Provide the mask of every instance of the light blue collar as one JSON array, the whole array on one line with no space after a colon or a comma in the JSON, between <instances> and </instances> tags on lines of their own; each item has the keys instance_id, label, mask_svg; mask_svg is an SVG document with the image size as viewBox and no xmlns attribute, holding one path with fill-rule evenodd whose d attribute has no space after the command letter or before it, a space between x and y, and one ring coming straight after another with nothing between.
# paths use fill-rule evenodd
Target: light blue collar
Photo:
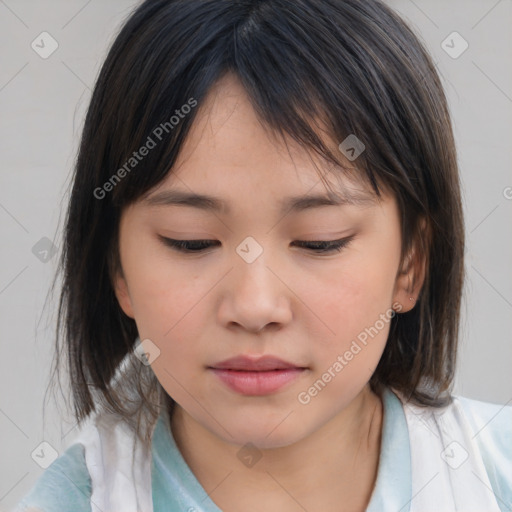
<instances>
[{"instance_id":1,"label":"light blue collar","mask_svg":"<svg viewBox=\"0 0 512 512\"><path fill-rule=\"evenodd\" d=\"M382 512L383 510L397 512L409 512L412 491L411 474L411 465L408 430L401 402L391 390L385 389L383 395L383 423L381 447L376 483L366 512ZM194 475L179 451L171 432L167 411L163 409L155 427L152 448L152 491L154 512L190 510L197 512L222 512L211 499Z\"/></svg>"}]
</instances>

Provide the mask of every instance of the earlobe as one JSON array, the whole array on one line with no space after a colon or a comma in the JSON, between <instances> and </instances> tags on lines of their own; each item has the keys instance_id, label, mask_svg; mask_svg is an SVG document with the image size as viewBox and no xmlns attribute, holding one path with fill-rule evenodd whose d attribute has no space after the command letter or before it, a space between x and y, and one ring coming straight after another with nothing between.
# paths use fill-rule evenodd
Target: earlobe
<instances>
[{"instance_id":1,"label":"earlobe","mask_svg":"<svg viewBox=\"0 0 512 512\"><path fill-rule=\"evenodd\" d=\"M115 279L115 294L121 308L126 315L133 319L134 317L132 305L131 300L129 293L127 284L125 278L118 272Z\"/></svg>"}]
</instances>

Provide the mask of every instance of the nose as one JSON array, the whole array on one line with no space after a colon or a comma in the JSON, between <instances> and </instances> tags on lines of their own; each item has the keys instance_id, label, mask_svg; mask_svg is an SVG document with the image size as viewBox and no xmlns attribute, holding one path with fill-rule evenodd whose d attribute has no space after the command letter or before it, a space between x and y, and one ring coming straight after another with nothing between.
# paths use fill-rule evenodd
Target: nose
<instances>
[{"instance_id":1,"label":"nose","mask_svg":"<svg viewBox=\"0 0 512 512\"><path fill-rule=\"evenodd\" d=\"M292 293L286 285L286 280L279 275L279 270L267 264L268 261L263 254L251 263L235 260L235 267L223 281L222 300L218 311L219 319L223 325L229 328L236 326L255 333L260 332L265 329L272 330L279 329L291 321L292 315L290 300L290 294Z\"/></svg>"}]
</instances>

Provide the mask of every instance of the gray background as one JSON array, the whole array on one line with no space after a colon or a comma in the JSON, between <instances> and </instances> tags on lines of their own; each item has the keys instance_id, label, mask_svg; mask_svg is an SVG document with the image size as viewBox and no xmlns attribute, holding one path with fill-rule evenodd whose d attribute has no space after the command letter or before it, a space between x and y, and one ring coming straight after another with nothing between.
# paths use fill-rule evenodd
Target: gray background
<instances>
[{"instance_id":1,"label":"gray background","mask_svg":"<svg viewBox=\"0 0 512 512\"><path fill-rule=\"evenodd\" d=\"M0 101L1 123L0 224L1 230L0 299L2 358L0 374L0 510L9 510L28 490L44 470L33 461L30 454L45 440L61 455L78 432L70 413L46 396L46 416L42 414L52 353L57 297L46 297L56 268L57 254L44 263L31 250L43 237L53 240L59 251L62 244L61 230L69 183L84 115L99 68L118 27L137 2L126 0L45 0L0 0ZM468 277L464 301L459 366L455 392L469 397L503 404L512 402L511 362L512 294L512 216L511 128L512 96L512 0L389 0L389 4L405 17L427 45L437 63L450 103L458 148L466 216ZM45 30L58 42L58 49L45 60L31 48L31 43ZM440 45L455 30L470 44L467 50L454 60ZM453 42L454 51L461 47L458 41Z\"/></svg>"}]
</instances>

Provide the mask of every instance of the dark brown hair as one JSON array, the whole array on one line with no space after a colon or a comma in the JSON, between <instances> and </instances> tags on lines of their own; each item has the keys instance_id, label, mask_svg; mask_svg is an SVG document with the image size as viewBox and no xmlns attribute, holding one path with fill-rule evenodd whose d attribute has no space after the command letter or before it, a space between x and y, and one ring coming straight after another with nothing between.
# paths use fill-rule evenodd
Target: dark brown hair
<instances>
[{"instance_id":1,"label":"dark brown hair","mask_svg":"<svg viewBox=\"0 0 512 512\"><path fill-rule=\"evenodd\" d=\"M66 355L76 417L79 424L100 406L120 415L140 433L143 417L154 423L161 405L173 405L151 370L132 355L137 333L136 323L122 312L113 290L113 275L119 267L118 230L122 210L161 182L169 173L206 94L225 73L234 73L242 83L260 120L276 135L289 136L335 165L341 165L371 186L378 197L382 186L392 191L401 212L402 263L414 245L427 260L425 281L414 309L392 318L387 346L370 383L374 391L389 385L420 405L440 406L449 403L456 356L464 266L464 231L456 153L447 103L436 68L420 40L396 13L378 0L147 0L131 13L114 41L98 76L85 120L66 221L60 269L64 277L58 312L55 369L60 368L59 355ZM165 131L161 142L119 180L111 179L156 130L192 99L199 105ZM366 145L364 151L349 169L340 151L333 151L320 139L314 120L320 118L337 144L353 133ZM109 193L97 193L109 181Z\"/></svg>"}]
</instances>

